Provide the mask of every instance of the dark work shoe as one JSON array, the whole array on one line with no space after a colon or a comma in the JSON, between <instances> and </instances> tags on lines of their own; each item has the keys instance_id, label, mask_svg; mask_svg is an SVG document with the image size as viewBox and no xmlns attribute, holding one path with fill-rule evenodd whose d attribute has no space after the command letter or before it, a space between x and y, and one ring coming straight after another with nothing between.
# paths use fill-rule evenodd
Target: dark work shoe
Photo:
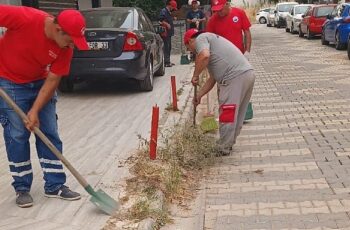
<instances>
[{"instance_id":1,"label":"dark work shoe","mask_svg":"<svg viewBox=\"0 0 350 230\"><path fill-rule=\"evenodd\" d=\"M30 194L28 193L30 192L19 191L17 192L16 193L16 203L19 207L23 208L27 208L33 206L33 200Z\"/></svg>"},{"instance_id":2,"label":"dark work shoe","mask_svg":"<svg viewBox=\"0 0 350 230\"><path fill-rule=\"evenodd\" d=\"M165 67L172 67L172 64L171 63L167 63L166 65L165 63Z\"/></svg>"},{"instance_id":3,"label":"dark work shoe","mask_svg":"<svg viewBox=\"0 0 350 230\"><path fill-rule=\"evenodd\" d=\"M79 200L81 198L80 194L71 190L66 186L63 185L61 188L53 192L45 192L45 196L51 198L58 198L71 201L75 200Z\"/></svg>"}]
</instances>

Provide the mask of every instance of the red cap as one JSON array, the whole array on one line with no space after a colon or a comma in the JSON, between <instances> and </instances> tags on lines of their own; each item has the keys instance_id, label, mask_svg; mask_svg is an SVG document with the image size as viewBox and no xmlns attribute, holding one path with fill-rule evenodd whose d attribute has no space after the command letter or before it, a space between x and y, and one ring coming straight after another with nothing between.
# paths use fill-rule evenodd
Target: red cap
<instances>
[{"instance_id":1,"label":"red cap","mask_svg":"<svg viewBox=\"0 0 350 230\"><path fill-rule=\"evenodd\" d=\"M187 30L185 34L184 35L184 44L188 44L190 39L194 37L196 35L200 33L201 33L203 32L196 29L192 28L194 29L191 29Z\"/></svg>"},{"instance_id":2,"label":"red cap","mask_svg":"<svg viewBox=\"0 0 350 230\"><path fill-rule=\"evenodd\" d=\"M174 0L173 0L169 2L169 4L173 9L177 10L177 2Z\"/></svg>"},{"instance_id":3,"label":"red cap","mask_svg":"<svg viewBox=\"0 0 350 230\"><path fill-rule=\"evenodd\" d=\"M76 47L80 50L89 50L89 47L86 40L84 36L86 24L85 25L85 20L84 18L79 11L72 9L69 9L61 11L57 17L57 21L59 25L65 33L67 33L72 39Z\"/></svg>"},{"instance_id":4,"label":"red cap","mask_svg":"<svg viewBox=\"0 0 350 230\"><path fill-rule=\"evenodd\" d=\"M198 1L197 0L193 0L191 4L193 5L194 4L198 4Z\"/></svg>"},{"instance_id":5,"label":"red cap","mask_svg":"<svg viewBox=\"0 0 350 230\"><path fill-rule=\"evenodd\" d=\"M212 11L218 11L222 10L224 6L227 2L227 0L211 0L211 7Z\"/></svg>"}]
</instances>

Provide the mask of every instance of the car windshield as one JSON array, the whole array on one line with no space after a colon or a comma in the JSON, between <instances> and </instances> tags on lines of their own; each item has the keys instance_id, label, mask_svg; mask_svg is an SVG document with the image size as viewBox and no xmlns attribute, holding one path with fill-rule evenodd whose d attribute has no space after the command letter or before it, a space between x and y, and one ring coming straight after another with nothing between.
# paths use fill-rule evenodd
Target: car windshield
<instances>
[{"instance_id":1,"label":"car windshield","mask_svg":"<svg viewBox=\"0 0 350 230\"><path fill-rule=\"evenodd\" d=\"M282 4L284 5L279 5L277 8L279 12L289 12L289 10L296 4Z\"/></svg>"},{"instance_id":2,"label":"car windshield","mask_svg":"<svg viewBox=\"0 0 350 230\"><path fill-rule=\"evenodd\" d=\"M310 6L296 6L295 9L295 14L304 14L307 10L309 7Z\"/></svg>"},{"instance_id":3,"label":"car windshield","mask_svg":"<svg viewBox=\"0 0 350 230\"><path fill-rule=\"evenodd\" d=\"M128 10L116 9L112 11L110 10L83 11L82 13L85 18L86 22L86 28L132 28L133 26L133 10Z\"/></svg>"},{"instance_id":4,"label":"car windshield","mask_svg":"<svg viewBox=\"0 0 350 230\"><path fill-rule=\"evenodd\" d=\"M324 17L331 13L334 9L334 7L332 6L324 6L326 7L321 7L317 8L315 15L315 17Z\"/></svg>"}]
</instances>

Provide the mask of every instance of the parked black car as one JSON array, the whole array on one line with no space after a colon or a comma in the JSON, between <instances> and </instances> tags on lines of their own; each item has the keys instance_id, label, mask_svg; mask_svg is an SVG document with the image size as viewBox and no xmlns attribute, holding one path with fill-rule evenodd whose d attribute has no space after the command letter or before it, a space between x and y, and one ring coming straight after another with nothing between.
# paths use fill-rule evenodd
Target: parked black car
<instances>
[{"instance_id":1,"label":"parked black car","mask_svg":"<svg viewBox=\"0 0 350 230\"><path fill-rule=\"evenodd\" d=\"M74 50L70 73L69 76L62 78L61 82L59 87L60 91L67 92L73 91L74 83L92 80L115 80L126 79L136 81L139 85L141 90L150 91L153 89L153 78L155 74L161 76L165 74L163 47L163 42L159 34L162 31L158 25L153 25L149 18L141 9L134 7L110 7L106 8L98 8L83 10L81 12L86 20L86 28L85 35L91 50L85 51Z\"/></svg>"}]
</instances>

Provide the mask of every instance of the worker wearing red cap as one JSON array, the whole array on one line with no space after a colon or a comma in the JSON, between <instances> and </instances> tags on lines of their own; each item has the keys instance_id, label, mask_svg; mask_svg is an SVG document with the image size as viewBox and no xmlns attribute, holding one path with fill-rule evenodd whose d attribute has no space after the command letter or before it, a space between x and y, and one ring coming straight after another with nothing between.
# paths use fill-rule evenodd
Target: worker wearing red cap
<instances>
[{"instance_id":1,"label":"worker wearing red cap","mask_svg":"<svg viewBox=\"0 0 350 230\"><path fill-rule=\"evenodd\" d=\"M172 63L170 59L172 46L171 41L172 36L174 36L174 29L173 18L171 14L172 12L177 10L177 4L175 0L167 0L166 7L160 10L159 20L164 27L165 27L166 31L167 32L163 33L162 37L164 44L164 55L165 67L171 67L175 64L173 63Z\"/></svg>"},{"instance_id":2,"label":"worker wearing red cap","mask_svg":"<svg viewBox=\"0 0 350 230\"><path fill-rule=\"evenodd\" d=\"M192 85L198 85L200 73L207 68L210 76L199 91L194 99L194 105L197 106L200 102L202 97L206 94L217 84L219 91L218 97L219 105L219 119L220 125L219 129L220 137L218 144L219 155L229 155L243 125L245 115L253 89L255 78L253 69L248 61L236 46L226 39L213 33L208 32L202 33L195 29L189 29L184 36L184 43L189 50L197 54L192 80Z\"/></svg>"},{"instance_id":3,"label":"worker wearing red cap","mask_svg":"<svg viewBox=\"0 0 350 230\"><path fill-rule=\"evenodd\" d=\"M0 27L5 27L7 30L4 36L0 38L0 86L28 116L25 126L19 116L0 97L0 122L4 130L4 136L11 174L13 178L13 186L16 193L16 204L20 207L29 207L33 205L33 200L30 193L33 177L30 155L29 139L32 130L40 124L40 128L58 150L62 151L62 143L58 134L56 111L56 103L57 99L56 90L62 76L68 75L74 46L81 50L88 50L88 45L84 37L85 21L82 15L76 10L63 10L56 18L42 11L32 8L17 6L0 5ZM65 186L66 178L61 162L46 146L40 139L36 137L36 150L44 174L45 186L44 184L45 196L59 198L67 200L75 200L80 199L80 194L71 190Z\"/></svg>"},{"instance_id":4,"label":"worker wearing red cap","mask_svg":"<svg viewBox=\"0 0 350 230\"><path fill-rule=\"evenodd\" d=\"M250 30L251 24L245 12L240 9L235 7L231 7L229 2L226 0L211 0L211 8L214 14L209 20L207 24L206 31L214 33L219 35L227 39L232 42L235 46L239 48L244 55L248 58L251 47L251 35Z\"/></svg>"},{"instance_id":5,"label":"worker wearing red cap","mask_svg":"<svg viewBox=\"0 0 350 230\"><path fill-rule=\"evenodd\" d=\"M188 24L188 29L195 28L200 29L198 30L203 30L203 23L206 19L204 14L202 10L200 9L199 8L199 3L197 0L193 0L191 3L192 9L188 12L186 16L186 20Z\"/></svg>"}]
</instances>

